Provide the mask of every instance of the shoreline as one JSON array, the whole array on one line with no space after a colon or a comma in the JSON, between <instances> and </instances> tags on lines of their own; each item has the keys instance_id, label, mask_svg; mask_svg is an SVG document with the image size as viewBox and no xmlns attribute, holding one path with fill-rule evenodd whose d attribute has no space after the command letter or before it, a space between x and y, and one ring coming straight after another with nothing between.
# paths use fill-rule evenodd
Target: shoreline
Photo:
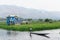
<instances>
[{"instance_id":1,"label":"shoreline","mask_svg":"<svg viewBox=\"0 0 60 40\"><path fill-rule=\"evenodd\" d=\"M29 31L30 27L32 28L32 31L36 31L47 30L56 29L60 29L60 22L55 22L53 23L44 23L40 24L40 23L33 24L29 24L17 25L10 25L10 26L5 23L0 23L0 29L3 29L16 31Z\"/></svg>"}]
</instances>

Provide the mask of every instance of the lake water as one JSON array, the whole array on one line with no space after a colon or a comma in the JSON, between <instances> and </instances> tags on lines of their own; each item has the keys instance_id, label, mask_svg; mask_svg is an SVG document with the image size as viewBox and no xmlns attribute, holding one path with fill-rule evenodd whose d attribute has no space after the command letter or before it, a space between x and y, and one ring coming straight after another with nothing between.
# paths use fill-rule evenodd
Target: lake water
<instances>
[{"instance_id":1,"label":"lake water","mask_svg":"<svg viewBox=\"0 0 60 40\"><path fill-rule=\"evenodd\" d=\"M25 32L13 31L9 31L1 29L0 30L0 40L60 40L60 32L59 34L60 30L60 29L51 30L39 31L35 31L35 33L50 33L46 36L49 36L51 38L47 38L42 36L32 34L32 38L30 37L30 33L29 32Z\"/></svg>"}]
</instances>

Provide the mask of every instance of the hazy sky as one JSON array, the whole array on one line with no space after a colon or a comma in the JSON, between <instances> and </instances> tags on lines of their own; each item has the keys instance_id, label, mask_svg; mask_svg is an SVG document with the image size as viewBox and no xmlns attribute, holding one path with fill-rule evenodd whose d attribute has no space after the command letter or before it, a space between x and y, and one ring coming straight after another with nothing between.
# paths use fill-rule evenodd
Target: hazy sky
<instances>
[{"instance_id":1,"label":"hazy sky","mask_svg":"<svg viewBox=\"0 0 60 40\"><path fill-rule=\"evenodd\" d=\"M29 8L40 9L41 11L41 9L49 11L60 11L60 0L0 0L0 5L14 5L24 7Z\"/></svg>"}]
</instances>

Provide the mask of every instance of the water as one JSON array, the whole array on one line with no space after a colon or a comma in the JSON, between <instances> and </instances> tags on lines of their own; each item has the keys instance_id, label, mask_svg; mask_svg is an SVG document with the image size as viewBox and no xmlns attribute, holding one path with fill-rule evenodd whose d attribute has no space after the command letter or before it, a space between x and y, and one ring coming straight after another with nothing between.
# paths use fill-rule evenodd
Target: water
<instances>
[{"instance_id":1,"label":"water","mask_svg":"<svg viewBox=\"0 0 60 40\"><path fill-rule=\"evenodd\" d=\"M60 32L59 34L60 30L60 29L51 30L39 31L35 31L35 33L50 33L46 36L49 36L51 38L47 38L42 36L32 34L32 39L29 35L31 34L29 32L25 32L13 31L9 31L1 29L0 30L0 40L60 40Z\"/></svg>"}]
</instances>

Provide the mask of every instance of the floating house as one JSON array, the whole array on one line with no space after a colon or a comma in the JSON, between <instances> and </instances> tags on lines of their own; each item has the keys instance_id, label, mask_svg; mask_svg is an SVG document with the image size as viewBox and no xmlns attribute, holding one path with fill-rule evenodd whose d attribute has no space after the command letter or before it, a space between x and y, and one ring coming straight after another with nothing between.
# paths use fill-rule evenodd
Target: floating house
<instances>
[{"instance_id":1,"label":"floating house","mask_svg":"<svg viewBox=\"0 0 60 40\"><path fill-rule=\"evenodd\" d=\"M9 15L6 20L7 20L7 25L12 25L17 24L21 24L22 20L22 19L14 15Z\"/></svg>"}]
</instances>

